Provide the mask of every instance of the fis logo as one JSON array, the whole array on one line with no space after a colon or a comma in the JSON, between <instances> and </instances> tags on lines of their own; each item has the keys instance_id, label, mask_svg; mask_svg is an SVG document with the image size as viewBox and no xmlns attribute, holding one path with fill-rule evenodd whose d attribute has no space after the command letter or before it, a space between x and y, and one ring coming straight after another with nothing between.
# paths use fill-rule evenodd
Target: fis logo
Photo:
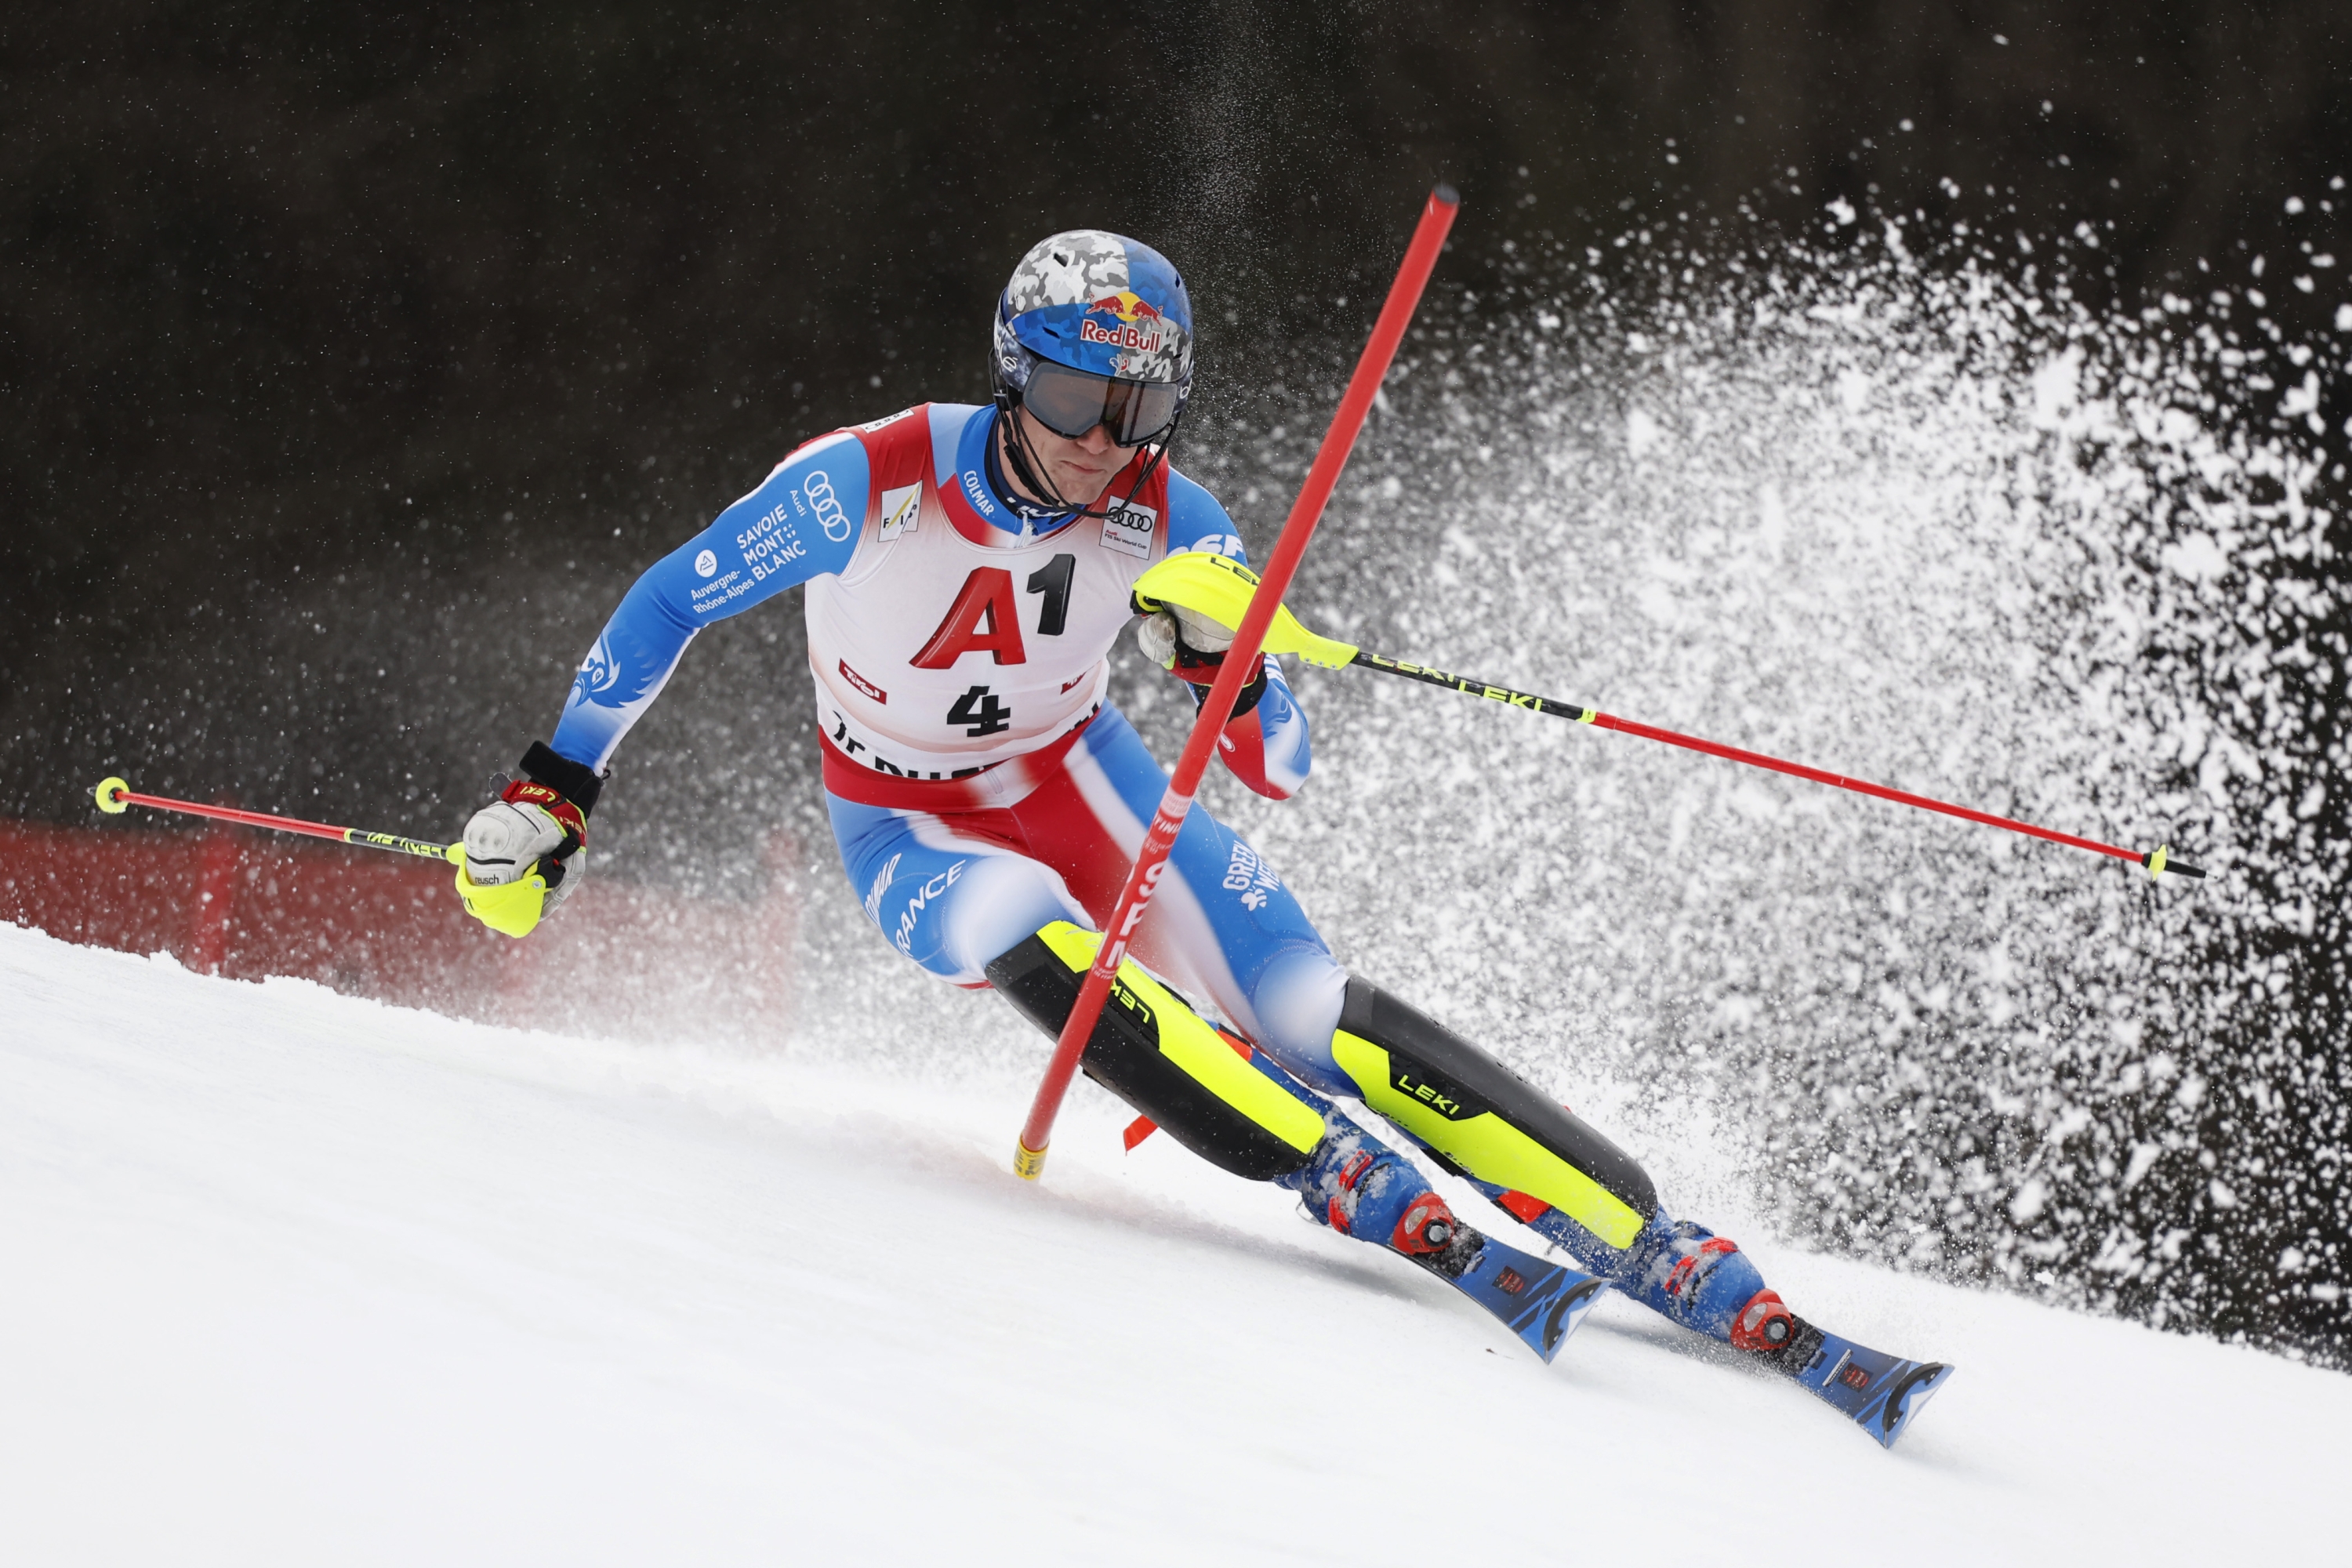
<instances>
[{"instance_id":1,"label":"fis logo","mask_svg":"<svg viewBox=\"0 0 2352 1568\"><path fill-rule=\"evenodd\" d=\"M1130 290L1120 290L1090 302L1082 317L1079 334L1082 342L1101 343L1147 354L1158 352L1165 341L1162 312ZM1097 319L1107 316L1111 319L1107 321Z\"/></svg>"},{"instance_id":2,"label":"fis logo","mask_svg":"<svg viewBox=\"0 0 2352 1568\"><path fill-rule=\"evenodd\" d=\"M885 489L881 492L879 541L887 542L918 531L921 489L920 484Z\"/></svg>"}]
</instances>

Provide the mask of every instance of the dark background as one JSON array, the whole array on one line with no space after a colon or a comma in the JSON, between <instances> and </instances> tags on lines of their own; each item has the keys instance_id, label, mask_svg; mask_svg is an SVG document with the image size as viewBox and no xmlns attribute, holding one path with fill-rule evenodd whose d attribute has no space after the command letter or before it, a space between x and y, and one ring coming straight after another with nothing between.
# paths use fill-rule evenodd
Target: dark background
<instances>
[{"instance_id":1,"label":"dark background","mask_svg":"<svg viewBox=\"0 0 2352 1568\"><path fill-rule=\"evenodd\" d=\"M0 378L10 413L0 451L0 813L71 818L92 771L137 763L147 788L310 800L369 819L443 820L553 711L569 666L630 571L697 527L806 434L930 396L981 396L987 310L1013 259L1041 233L1086 223L1150 237L1188 269L1202 314L1202 435L1248 404L1298 351L1359 342L1371 301L1330 305L1350 279L1381 274L1424 186L1450 177L1468 201L1456 247L1489 256L1499 240L1761 193L1801 223L1827 194L1939 201L1936 179L1999 186L2029 232L2111 218L2113 286L2146 291L2244 243L2276 245L2282 190L2318 195L2352 138L2352 63L2341 5L2106 6L1782 4L1733 5L1201 5L1120 21L1096 7L405 6L97 5L13 10L0 29ZM510 637L518 616L562 627L553 646Z\"/></svg>"},{"instance_id":2,"label":"dark background","mask_svg":"<svg viewBox=\"0 0 2352 1568\"><path fill-rule=\"evenodd\" d=\"M1262 549L1341 360L1355 352L1423 190L1442 176L1466 199L1437 295L1448 310L1497 309L1502 258L1738 205L1816 244L1822 202L1946 216L1949 178L1978 225L2048 237L2088 220L2105 238L2073 268L2078 293L2132 305L2251 254L2351 253L2336 177L2352 146L2352 23L2341 0L2168 5L1767 3L1735 5L1199 5L1129 18L1095 7L500 5L90 5L8 12L0 37L0 816L87 822L86 789L114 770L152 789L444 837L555 714L574 664L634 573L700 526L804 437L923 399L982 397L988 315L1010 265L1044 233L1083 224L1145 237L1185 268L1201 317L1201 382L1185 439ZM796 616L772 612L635 731L606 808L603 874L748 896L755 835L782 822L822 853ZM2280 262L2270 310L2292 339L2322 338L2341 283L2297 294ZM1278 420L1294 433L1278 462L1234 437ZM2275 1318L2214 1310L2204 1323L2268 1332ZM2341 963L2311 1002L2342 1002Z\"/></svg>"}]
</instances>

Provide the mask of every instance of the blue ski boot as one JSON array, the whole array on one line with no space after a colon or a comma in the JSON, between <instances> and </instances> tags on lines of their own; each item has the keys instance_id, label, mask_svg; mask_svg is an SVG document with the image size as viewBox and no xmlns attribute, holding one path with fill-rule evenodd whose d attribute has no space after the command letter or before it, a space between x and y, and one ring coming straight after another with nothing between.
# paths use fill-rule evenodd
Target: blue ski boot
<instances>
[{"instance_id":1,"label":"blue ski boot","mask_svg":"<svg viewBox=\"0 0 2352 1568\"><path fill-rule=\"evenodd\" d=\"M1325 1112L1327 1133L1304 1168L1276 1183L1299 1194L1307 1216L1338 1231L1398 1252L1454 1286L1498 1319L1546 1362L1550 1361L1605 1287L1601 1279L1527 1254L1463 1224L1414 1165L1333 1108Z\"/></svg>"},{"instance_id":2,"label":"blue ski boot","mask_svg":"<svg viewBox=\"0 0 2352 1568\"><path fill-rule=\"evenodd\" d=\"M1948 1382L1953 1369L1947 1363L1916 1361L1882 1352L1830 1332L1794 1315L1735 1244L1693 1223L1673 1221L1660 1211L1628 1249L1615 1253L1580 1227L1554 1214L1520 1215L1538 1232L1559 1242L1626 1294L1677 1323L1746 1353L1790 1378L1864 1428L1884 1447L1891 1447L1930 1397ZM1519 1215L1506 1194L1496 1201Z\"/></svg>"}]
</instances>

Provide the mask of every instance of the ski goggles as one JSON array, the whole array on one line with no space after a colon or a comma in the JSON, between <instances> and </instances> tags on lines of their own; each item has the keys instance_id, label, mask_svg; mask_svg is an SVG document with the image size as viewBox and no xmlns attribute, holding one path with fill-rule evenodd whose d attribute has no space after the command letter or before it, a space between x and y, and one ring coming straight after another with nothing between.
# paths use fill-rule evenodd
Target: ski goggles
<instances>
[{"instance_id":1,"label":"ski goggles","mask_svg":"<svg viewBox=\"0 0 2352 1568\"><path fill-rule=\"evenodd\" d=\"M1121 447L1138 447L1166 434L1173 426L1186 390L1181 384L1121 380L1075 370L1041 358L1034 358L1021 396L1022 405L1049 429L1069 439L1082 438L1098 426L1107 427L1114 442Z\"/></svg>"}]
</instances>

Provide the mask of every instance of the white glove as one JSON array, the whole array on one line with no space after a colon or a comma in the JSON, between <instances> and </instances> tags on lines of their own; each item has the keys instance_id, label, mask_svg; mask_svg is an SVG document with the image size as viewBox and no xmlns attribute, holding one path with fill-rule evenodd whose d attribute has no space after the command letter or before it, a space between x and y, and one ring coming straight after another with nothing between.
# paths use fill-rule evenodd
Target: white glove
<instances>
[{"instance_id":1,"label":"white glove","mask_svg":"<svg viewBox=\"0 0 2352 1568\"><path fill-rule=\"evenodd\" d=\"M457 878L458 890L469 911L493 929L521 937L568 898L583 879L586 868L584 813L554 789L529 781L511 781L498 798L480 808L469 821L463 835L464 862Z\"/></svg>"},{"instance_id":2,"label":"white glove","mask_svg":"<svg viewBox=\"0 0 2352 1568\"><path fill-rule=\"evenodd\" d=\"M474 882L485 886L500 886L515 881L533 869L539 861L563 847L567 830L545 809L534 804L496 800L480 808L468 822L463 835L467 872ZM566 887L584 870L585 850L582 847L564 858L566 873L562 882L550 888L549 905L556 901L558 887Z\"/></svg>"},{"instance_id":3,"label":"white glove","mask_svg":"<svg viewBox=\"0 0 2352 1568\"><path fill-rule=\"evenodd\" d=\"M1232 645L1235 632L1199 612L1181 605L1166 605L1144 619L1138 630L1138 647L1164 669L1176 670L1181 653L1195 656L1182 660L1188 666L1214 665Z\"/></svg>"}]
</instances>

